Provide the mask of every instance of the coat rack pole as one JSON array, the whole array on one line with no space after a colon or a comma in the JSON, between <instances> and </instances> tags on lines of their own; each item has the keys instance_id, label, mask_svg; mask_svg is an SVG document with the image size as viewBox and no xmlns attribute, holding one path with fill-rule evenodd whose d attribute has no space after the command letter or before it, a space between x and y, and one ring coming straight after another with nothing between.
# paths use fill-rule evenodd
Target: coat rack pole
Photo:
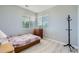
<instances>
[{"instance_id":1,"label":"coat rack pole","mask_svg":"<svg viewBox=\"0 0 79 59\"><path fill-rule=\"evenodd\" d=\"M70 38L70 32L72 29L70 27L70 21L72 20L69 14L67 19L68 23L68 30L67 28L68 32L68 44L64 45L64 47L68 46L70 50L71 53L73 48L74 50L75 48L71 45Z\"/></svg>"}]
</instances>

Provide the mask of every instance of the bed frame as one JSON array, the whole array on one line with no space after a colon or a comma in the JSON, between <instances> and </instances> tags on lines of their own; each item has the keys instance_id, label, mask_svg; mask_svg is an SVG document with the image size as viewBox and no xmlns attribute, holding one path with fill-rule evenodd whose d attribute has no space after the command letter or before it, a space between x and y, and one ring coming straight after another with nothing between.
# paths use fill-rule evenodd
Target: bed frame
<instances>
[{"instance_id":1,"label":"bed frame","mask_svg":"<svg viewBox=\"0 0 79 59\"><path fill-rule=\"evenodd\" d=\"M29 44L19 47L14 48L15 53L18 53L34 45L40 43L40 40L35 40L37 41L32 42Z\"/></svg>"}]
</instances>

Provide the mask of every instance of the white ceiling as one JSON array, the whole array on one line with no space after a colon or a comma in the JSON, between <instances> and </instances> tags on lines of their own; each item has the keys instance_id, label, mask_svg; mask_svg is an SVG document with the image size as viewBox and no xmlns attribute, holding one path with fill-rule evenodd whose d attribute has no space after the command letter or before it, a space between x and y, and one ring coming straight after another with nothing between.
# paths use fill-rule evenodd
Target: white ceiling
<instances>
[{"instance_id":1,"label":"white ceiling","mask_svg":"<svg viewBox=\"0 0 79 59\"><path fill-rule=\"evenodd\" d=\"M26 5L18 5L18 6L23 8L26 9L27 9L36 13L38 13L50 8L54 7L56 5L27 5L27 7L24 6Z\"/></svg>"}]
</instances>

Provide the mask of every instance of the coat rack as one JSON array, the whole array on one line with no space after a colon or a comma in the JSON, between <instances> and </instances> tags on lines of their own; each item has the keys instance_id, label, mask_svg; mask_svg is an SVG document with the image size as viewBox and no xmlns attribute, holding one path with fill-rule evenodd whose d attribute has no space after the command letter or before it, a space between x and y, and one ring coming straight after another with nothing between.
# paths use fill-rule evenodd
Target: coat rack
<instances>
[{"instance_id":1,"label":"coat rack","mask_svg":"<svg viewBox=\"0 0 79 59\"><path fill-rule=\"evenodd\" d=\"M75 48L71 45L70 36L70 31L72 31L72 29L70 27L70 21L72 20L69 14L67 18L68 24L68 30L67 28L68 34L68 44L64 45L65 47L68 46L70 50L71 53L73 48L74 50Z\"/></svg>"}]
</instances>

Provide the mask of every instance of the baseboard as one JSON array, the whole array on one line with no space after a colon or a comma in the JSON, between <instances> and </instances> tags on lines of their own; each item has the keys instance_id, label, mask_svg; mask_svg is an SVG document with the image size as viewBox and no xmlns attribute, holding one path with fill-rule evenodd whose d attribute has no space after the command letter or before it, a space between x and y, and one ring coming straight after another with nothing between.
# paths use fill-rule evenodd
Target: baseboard
<instances>
[{"instance_id":1,"label":"baseboard","mask_svg":"<svg viewBox=\"0 0 79 59\"><path fill-rule=\"evenodd\" d=\"M75 45L72 46L79 50L79 47Z\"/></svg>"},{"instance_id":2,"label":"baseboard","mask_svg":"<svg viewBox=\"0 0 79 59\"><path fill-rule=\"evenodd\" d=\"M57 43L65 45L66 43L60 41L54 40L49 39L51 38L46 38L49 40L57 42ZM79 50L79 47L75 45L72 45L73 47Z\"/></svg>"}]
</instances>

